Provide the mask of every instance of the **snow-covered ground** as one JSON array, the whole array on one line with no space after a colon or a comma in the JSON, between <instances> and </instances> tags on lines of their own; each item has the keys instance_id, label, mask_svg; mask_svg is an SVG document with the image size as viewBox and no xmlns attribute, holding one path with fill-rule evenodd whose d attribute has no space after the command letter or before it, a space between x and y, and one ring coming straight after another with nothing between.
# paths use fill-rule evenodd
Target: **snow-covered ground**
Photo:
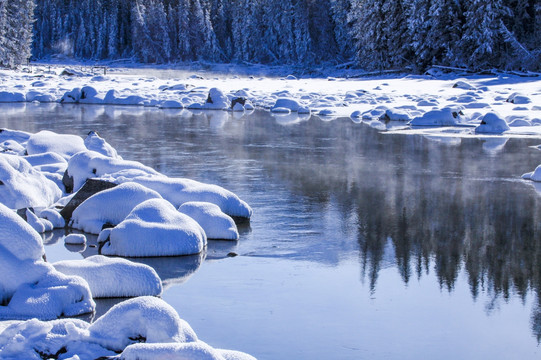
<instances>
[{"instance_id":1,"label":"snow-covered ground","mask_svg":"<svg viewBox=\"0 0 541 360\"><path fill-rule=\"evenodd\" d=\"M101 254L136 257L200 254L209 238L237 240L239 236L233 218L251 218L252 208L232 192L219 186L181 178L170 178L143 164L120 157L115 149L95 132L78 136L42 131L34 134L2 128L0 132L0 221L0 321L0 351L0 358L40 358L44 357L92 359L122 352L121 359L165 357L203 359L251 359L249 355L232 351L217 350L198 340L192 329L164 302L154 297L161 294L164 285L152 268L121 259L113 260L100 255L84 260L48 264L39 233L65 226L97 234ZM89 68L41 65L32 67L32 72L0 71L0 102L49 102L122 105L216 111L250 112L256 107L267 109L283 124L292 124L316 115L329 122L338 117L347 117L382 130L456 137L474 136L501 139L511 136L541 137L541 78L506 75L461 77L448 75L436 77L431 75L348 79L336 78L257 77L242 75L217 76L213 73L172 72L156 70L152 77L134 73L134 69L110 68L107 74L94 74ZM95 309L94 297L137 296L118 305L92 325L77 320L55 319L90 312ZM69 235L65 243L85 244L84 236ZM540 169L523 177L541 182ZM98 185L90 185L89 179L97 180Z\"/></svg>"},{"instance_id":2,"label":"snow-covered ground","mask_svg":"<svg viewBox=\"0 0 541 360\"><path fill-rule=\"evenodd\" d=\"M402 127L408 124L415 126L449 126L456 125L470 127L457 136L507 133L511 136L521 135L540 136L541 126L541 77L523 77L507 74L464 77L433 70L431 75L414 75L344 78L298 78L292 75L271 77L248 76L241 68L234 74L219 75L215 70L200 71L157 69L110 68L70 65L33 65L30 72L0 71L0 102L50 102L149 106L170 109L219 109L237 111L250 111L254 106L268 109L288 123L305 119L307 114L317 115L326 120L347 116L358 122L362 121L383 129ZM500 125L488 123L476 130L488 113L493 113ZM505 122L511 129L501 128L501 121Z\"/></svg>"}]
</instances>

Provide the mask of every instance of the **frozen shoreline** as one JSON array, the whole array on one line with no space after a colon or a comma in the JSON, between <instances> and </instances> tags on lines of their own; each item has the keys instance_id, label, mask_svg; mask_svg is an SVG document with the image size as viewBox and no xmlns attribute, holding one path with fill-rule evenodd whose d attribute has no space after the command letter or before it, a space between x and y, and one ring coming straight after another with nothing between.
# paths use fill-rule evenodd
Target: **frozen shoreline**
<instances>
[{"instance_id":1,"label":"frozen shoreline","mask_svg":"<svg viewBox=\"0 0 541 360\"><path fill-rule=\"evenodd\" d=\"M132 105L170 109L251 111L252 106L269 110L287 124L301 121L311 114L328 121L338 117L351 117L354 122L365 122L382 130L389 129L386 123L390 121L404 127L409 123L416 125L431 126L467 125L473 127L479 126L485 115L494 111L510 128L509 135L541 136L541 78L512 75L484 76L478 75L463 77L451 74L411 75L385 76L366 78L298 78L292 75L278 77L252 76L247 74L249 68L230 66L224 70L224 66L210 66L206 69L192 70L185 68L168 69L164 67L115 67L107 69L107 74L103 75L103 68L84 65L38 64L31 67L32 73L0 70L0 102L51 102L97 104ZM426 115L432 111L444 111L448 108L459 111L462 115L442 122L442 114ZM270 72L285 74L289 68L285 67ZM499 128L483 132L492 134L504 132ZM242 99L243 103L233 108L235 98ZM213 94L215 99L209 100L210 89L215 89ZM283 107L277 100L288 100ZM73 75L60 75L64 70Z\"/></svg>"}]
</instances>

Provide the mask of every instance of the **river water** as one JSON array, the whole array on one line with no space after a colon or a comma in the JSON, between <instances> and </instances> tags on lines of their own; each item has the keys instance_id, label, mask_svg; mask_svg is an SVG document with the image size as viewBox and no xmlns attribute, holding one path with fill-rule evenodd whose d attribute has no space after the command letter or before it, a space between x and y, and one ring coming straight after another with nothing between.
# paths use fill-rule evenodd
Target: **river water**
<instances>
[{"instance_id":1,"label":"river water","mask_svg":"<svg viewBox=\"0 0 541 360\"><path fill-rule=\"evenodd\" d=\"M236 349L263 359L532 359L540 357L541 321L541 227L541 196L532 183L521 180L520 174L534 169L541 161L541 152L531 146L541 144L541 139L451 138L387 134L345 118L326 121L316 118L274 117L263 110L244 115L216 112L166 111L148 108L25 104L0 106L0 127L36 132L43 129L83 136L95 129L127 159L140 161L169 176L186 177L223 186L239 195L255 209L251 223L241 225L239 242L210 241L205 254L190 257L138 259L155 267L164 282L164 297L194 329L200 338L214 347ZM64 247L61 230L44 236L48 260L78 259L95 253L95 248ZM97 317L120 299L99 300Z\"/></svg>"}]
</instances>

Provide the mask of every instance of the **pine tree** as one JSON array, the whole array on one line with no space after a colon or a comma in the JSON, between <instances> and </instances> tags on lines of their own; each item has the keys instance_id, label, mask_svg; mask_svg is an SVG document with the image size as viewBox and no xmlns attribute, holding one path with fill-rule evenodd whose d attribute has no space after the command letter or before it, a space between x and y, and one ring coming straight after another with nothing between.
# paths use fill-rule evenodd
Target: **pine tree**
<instances>
[{"instance_id":1,"label":"pine tree","mask_svg":"<svg viewBox=\"0 0 541 360\"><path fill-rule=\"evenodd\" d=\"M465 14L466 19L463 36L460 42L462 53L462 58L468 67L475 68L492 67L504 66L509 54L505 45L504 33L502 27L502 22L507 13L507 9L504 6L502 0L474 0L467 3Z\"/></svg>"},{"instance_id":2,"label":"pine tree","mask_svg":"<svg viewBox=\"0 0 541 360\"><path fill-rule=\"evenodd\" d=\"M8 67L14 67L27 61L31 55L32 32L33 16L35 5L34 0L12 0L8 1L4 0L0 2L0 28L1 32L0 39L0 65Z\"/></svg>"}]
</instances>

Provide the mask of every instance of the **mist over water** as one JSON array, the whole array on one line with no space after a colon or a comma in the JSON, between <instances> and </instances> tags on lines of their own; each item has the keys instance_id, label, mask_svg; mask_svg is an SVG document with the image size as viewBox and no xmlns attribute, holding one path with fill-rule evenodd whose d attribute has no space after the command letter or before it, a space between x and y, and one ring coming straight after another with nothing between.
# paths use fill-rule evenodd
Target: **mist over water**
<instances>
[{"instance_id":1,"label":"mist over water","mask_svg":"<svg viewBox=\"0 0 541 360\"><path fill-rule=\"evenodd\" d=\"M137 107L71 106L26 104L20 107L0 105L0 127L36 132L43 129L84 136L95 129L126 159L140 161L167 175L186 177L222 186L236 193L255 209L251 223L238 228L242 236L238 242L210 242L204 256L187 259L151 259L146 262L155 267L168 285L163 296L194 327L200 338L214 346L241 349L261 359L458 358L536 358L541 337L541 240L540 231L541 197L532 183L524 181L519 177L541 163L541 151L529 147L541 143L534 139L455 139L381 133L364 124L356 124L345 118L326 122L316 117L287 121L262 111L243 116L220 111L199 112L158 110ZM54 235L46 249L49 261L83 257L68 250ZM226 255L232 251L240 255L232 258ZM83 256L93 254L90 247Z\"/></svg>"}]
</instances>

